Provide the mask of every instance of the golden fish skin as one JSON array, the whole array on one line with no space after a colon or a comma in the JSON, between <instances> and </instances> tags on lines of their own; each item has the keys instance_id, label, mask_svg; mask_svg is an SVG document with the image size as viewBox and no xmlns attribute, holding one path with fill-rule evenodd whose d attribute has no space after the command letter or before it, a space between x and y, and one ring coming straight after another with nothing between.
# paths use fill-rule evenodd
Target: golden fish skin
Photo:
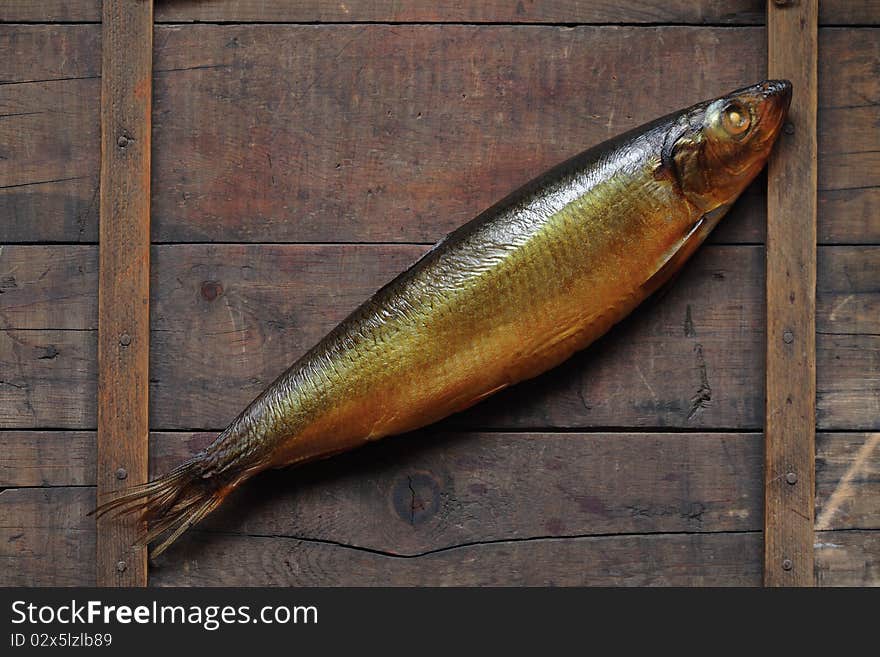
<instances>
[{"instance_id":1,"label":"golden fish skin","mask_svg":"<svg viewBox=\"0 0 880 657\"><path fill-rule=\"evenodd\" d=\"M144 542L170 533L154 554L162 551L187 528L212 511L233 488L258 471L327 457L379 438L424 426L468 407L503 388L547 371L594 341L669 279L683 264L763 166L780 129L790 99L791 85L786 81L766 81L667 116L583 152L521 188L439 242L426 255L369 299L286 371L220 434L213 444L168 475L124 495L102 509L143 506L152 527Z\"/></svg>"}]
</instances>

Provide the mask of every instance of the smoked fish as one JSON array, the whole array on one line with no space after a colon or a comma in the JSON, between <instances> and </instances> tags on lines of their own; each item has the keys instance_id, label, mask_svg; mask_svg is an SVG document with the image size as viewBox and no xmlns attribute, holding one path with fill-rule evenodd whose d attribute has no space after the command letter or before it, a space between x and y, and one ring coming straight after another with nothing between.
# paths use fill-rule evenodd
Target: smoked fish
<instances>
[{"instance_id":1,"label":"smoked fish","mask_svg":"<svg viewBox=\"0 0 880 657\"><path fill-rule=\"evenodd\" d=\"M97 513L140 511L145 527L142 545L161 539L152 554L160 554L187 529L213 511L231 491L258 472L324 458L389 435L411 431L462 410L510 385L546 372L595 340L672 278L762 168L782 127L791 97L791 83L771 79L665 116L592 148L551 169L444 238L411 267L373 295L281 375L222 431L212 444L164 476L130 490L97 508Z\"/></svg>"}]
</instances>

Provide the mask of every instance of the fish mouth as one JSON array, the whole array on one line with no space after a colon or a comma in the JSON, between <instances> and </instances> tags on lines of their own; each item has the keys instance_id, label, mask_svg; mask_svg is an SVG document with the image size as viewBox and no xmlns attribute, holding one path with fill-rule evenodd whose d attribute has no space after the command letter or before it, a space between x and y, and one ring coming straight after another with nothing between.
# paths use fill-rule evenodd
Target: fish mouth
<instances>
[{"instance_id":1,"label":"fish mouth","mask_svg":"<svg viewBox=\"0 0 880 657\"><path fill-rule=\"evenodd\" d=\"M765 80L757 85L756 93L765 100L769 101L781 106L786 110L790 105L793 85L788 79L776 79L774 80Z\"/></svg>"}]
</instances>

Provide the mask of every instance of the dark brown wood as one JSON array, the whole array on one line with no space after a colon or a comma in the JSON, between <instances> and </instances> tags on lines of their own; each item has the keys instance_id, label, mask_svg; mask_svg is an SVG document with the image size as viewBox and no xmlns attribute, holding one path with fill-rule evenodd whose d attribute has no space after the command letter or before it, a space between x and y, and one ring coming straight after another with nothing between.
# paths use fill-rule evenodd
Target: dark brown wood
<instances>
[{"instance_id":1,"label":"dark brown wood","mask_svg":"<svg viewBox=\"0 0 880 657\"><path fill-rule=\"evenodd\" d=\"M815 546L816 581L819 586L877 586L880 581L880 531L821 531L816 533Z\"/></svg>"},{"instance_id":2,"label":"dark brown wood","mask_svg":"<svg viewBox=\"0 0 880 657\"><path fill-rule=\"evenodd\" d=\"M820 532L835 529L880 529L880 433L818 434L816 461L816 530Z\"/></svg>"},{"instance_id":3,"label":"dark brown wood","mask_svg":"<svg viewBox=\"0 0 880 657\"><path fill-rule=\"evenodd\" d=\"M151 572L152 586L213 586L224 585L309 586L377 586L393 584L400 586L453 585L564 586L757 585L760 581L760 533L726 534L649 535L543 539L470 545L411 558L401 558L333 545L280 537L247 537L193 534L183 539L176 554L181 566L173 569L158 568Z\"/></svg>"},{"instance_id":4,"label":"dark brown wood","mask_svg":"<svg viewBox=\"0 0 880 657\"><path fill-rule=\"evenodd\" d=\"M414 260L425 247L398 245L273 245L181 245L153 247L152 377L154 426L161 429L219 428L284 367L369 294ZM521 428L546 426L551 421L575 427L639 424L680 426L759 428L762 420L761 357L763 294L758 284L764 270L759 248L708 247L661 303L649 306L570 367L566 366L509 398L523 407L515 413L474 409L468 417L472 426L492 426L496 420ZM97 250L93 247L59 246L4 246L0 258L0 369L9 385L0 385L0 425L7 428L64 427L87 429L95 428L95 334L91 330L97 321ZM880 430L880 410L872 381L880 369L880 294L875 285L880 267L880 250L875 247L820 247L817 302L818 420L822 430ZM702 343L709 381L716 397L689 421L685 410L699 386L693 348ZM597 404L589 411L577 395L584 390L609 397L610 411ZM650 393L636 368L636 363L652 388L669 399L649 407L643 395ZM689 305L694 336L684 335Z\"/></svg>"},{"instance_id":5,"label":"dark brown wood","mask_svg":"<svg viewBox=\"0 0 880 657\"><path fill-rule=\"evenodd\" d=\"M16 330L8 328L0 332L0 405L0 426L4 429L46 427L61 427L77 429L94 429L96 425L97 353L97 334L93 331L38 330Z\"/></svg>"},{"instance_id":6,"label":"dark brown wood","mask_svg":"<svg viewBox=\"0 0 880 657\"><path fill-rule=\"evenodd\" d=\"M164 67L223 66L158 74L157 104L169 113L156 112L157 136L154 237L158 240L283 241L291 240L432 242L550 163L655 113L763 76L764 31L759 28L699 28L706 35L704 71L714 86L685 76L693 39L688 28L581 28L564 31L569 57L559 58L552 28L375 26L345 27L275 26L276 43L299 43L288 59L279 57L260 33L269 26L192 26L204 34L196 38L177 28L158 28L157 57ZM0 182L0 213L12 221L0 222L0 242L97 241L99 80L93 78L0 86ZM880 180L874 124L880 121L880 83L874 71L880 60L880 44L871 29L823 29L820 41L820 241L824 243L880 243ZM13 81L98 75L99 71L99 25L37 26L16 38L21 56L0 61L0 76ZM653 53L682 75L659 76L649 97L641 85L644 74L590 47L598 30L603 42L645 40L643 31L663 32L664 50ZM363 61L364 69L334 68L327 80L341 77L352 98L384 98L385 104L362 101L353 112L327 111L341 103L319 82L295 104L270 74L277 69L294 85L304 70L320 72L335 53L332 43L348 44L341 59ZM765 218L763 191L757 186L720 228L714 239L723 242L763 242ZM369 53L376 41L389 41L398 52L411 52L411 67L398 73ZM724 73L724 53L732 49L747 53L740 74ZM447 40L424 30L452 30L459 35L439 59L424 54L441 50ZM431 111L405 111L417 86ZM481 44L510 41L518 53L480 50ZM210 191L222 178L236 204ZM553 61L554 81L536 77L546 61ZM340 161L339 135L349 135L347 160ZM21 26L0 26L0 39L11 39ZM237 38L245 45L233 57L223 46ZM474 75L470 61L485 61L485 75ZM597 80L588 84L589 113L584 111L584 80ZM553 132L554 126L572 131L567 141ZM432 185L417 185L417 175L429 175ZM476 30L480 38L464 39L462 30ZM625 105L636 111L611 113L610 109ZM235 79L248 79L248 85L229 86ZM619 78L595 77L603 69ZM382 125L382 134L372 135L372 125ZM446 165L451 150L456 165Z\"/></svg>"},{"instance_id":7,"label":"dark brown wood","mask_svg":"<svg viewBox=\"0 0 880 657\"><path fill-rule=\"evenodd\" d=\"M761 434L488 433L420 431L320 463L266 475L252 482L201 528L209 532L304 537L406 556L473 543L540 537L678 532L758 531L761 527L762 487L760 477L762 450ZM151 459L153 475L168 471L212 439L212 434L153 434ZM165 566L177 569L179 561L172 555Z\"/></svg>"},{"instance_id":8,"label":"dark brown wood","mask_svg":"<svg viewBox=\"0 0 880 657\"><path fill-rule=\"evenodd\" d=\"M153 345L151 426L155 429L199 427L220 429L291 363L373 292L417 259L427 247L395 246L274 246L192 245L186 248L164 247L155 250L156 291L153 308ZM762 276L762 250L754 247L710 247L701 252L662 302L647 305L600 342L547 375L504 392L448 422L453 426L513 428L586 427L726 427L744 429L760 427L762 401L759 388L762 336L761 289L753 283Z\"/></svg>"},{"instance_id":9,"label":"dark brown wood","mask_svg":"<svg viewBox=\"0 0 880 657\"><path fill-rule=\"evenodd\" d=\"M76 486L95 485L96 439L95 432L75 431L0 431L0 451L3 455L0 465L0 488L27 486L43 487L48 486Z\"/></svg>"},{"instance_id":10,"label":"dark brown wood","mask_svg":"<svg viewBox=\"0 0 880 657\"><path fill-rule=\"evenodd\" d=\"M199 530L209 551L224 539L216 532L233 534L256 555L248 562L258 577L265 577L265 567L258 565L266 554L264 541L248 534L278 534L306 539L306 547L290 554L305 559L316 539L366 547L412 555L471 542L551 537L560 555L567 536L637 528L646 531L670 531L677 526L689 531L716 532L725 527L749 531L760 526L761 472L755 461L761 459L761 437L753 434L599 434L546 434L437 434L391 439L323 464L265 475L250 484ZM880 526L880 491L876 487L880 465L877 434L838 433L817 435L817 518L827 517L825 529L816 533L817 577L820 585L879 583L880 544L875 537ZM94 554L94 526L83 516L92 508L94 492L85 488L24 489L0 491L0 555L6 567L0 571L0 585L94 585L94 567L76 556ZM0 487L90 485L95 483L93 432L0 432L0 444L12 460L0 464ZM162 473L206 444L211 434L158 433L151 436L151 473ZM186 571L204 556L185 547L175 548L162 562L160 580L190 584ZM605 556L584 569L590 578L611 578L607 568L627 558L627 547L609 540ZM411 572L397 569L388 558L388 583L410 583ZM511 578L507 562L495 566L478 555L489 576ZM632 564L616 568L622 583L640 577ZM327 582L351 577L350 568L341 563L339 572L322 572ZM432 514L433 488L423 474L437 483L441 502ZM59 567L48 570L41 559L55 554ZM211 567L219 585L231 575L218 573L219 563ZM407 479L402 502L393 493ZM549 518L537 514L537 506L555 511ZM407 493L410 501L410 522L405 522ZM677 574L658 570L654 576L666 578ZM375 523L363 523L364 515L377 518Z\"/></svg>"},{"instance_id":11,"label":"dark brown wood","mask_svg":"<svg viewBox=\"0 0 880 657\"><path fill-rule=\"evenodd\" d=\"M767 315L765 508L764 527L764 583L769 586L806 586L814 584L813 547L816 406L816 206L817 172L816 112L817 108L817 0L781 5L768 1L768 76L789 79L795 87L788 119L794 133L783 135L768 165L767 261L766 270Z\"/></svg>"},{"instance_id":12,"label":"dark brown wood","mask_svg":"<svg viewBox=\"0 0 880 657\"><path fill-rule=\"evenodd\" d=\"M153 1L133 3L116 0L104 0L102 20L101 185L100 249L98 313L97 498L101 504L126 487L147 481L148 428L150 208L151 104ZM146 586L146 550L134 547L139 523L133 516L105 516L97 520L97 585L102 586Z\"/></svg>"},{"instance_id":13,"label":"dark brown wood","mask_svg":"<svg viewBox=\"0 0 880 657\"><path fill-rule=\"evenodd\" d=\"M455 3L437 3L429 0L401 3L388 0L353 0L343 3L329 3L318 0L158 0L156 8L156 21L161 21L293 22L299 21L456 22L561 23L569 24L578 22L629 23L762 24L764 20L763 0L671 0L619 0L612 2L597 2L593 0L572 0L548 3L473 0ZM53 22L76 21L100 21L100 0L5 0L0 6L0 21L38 21ZM820 24L877 24L880 20L880 2L876 0L823 0L820 4Z\"/></svg>"},{"instance_id":14,"label":"dark brown wood","mask_svg":"<svg viewBox=\"0 0 880 657\"><path fill-rule=\"evenodd\" d=\"M0 569L0 586L94 586L96 582L95 539L96 535L94 519L87 515L95 507L95 489L91 487L61 487L57 488L8 488L0 491L0 557L4 566Z\"/></svg>"}]
</instances>

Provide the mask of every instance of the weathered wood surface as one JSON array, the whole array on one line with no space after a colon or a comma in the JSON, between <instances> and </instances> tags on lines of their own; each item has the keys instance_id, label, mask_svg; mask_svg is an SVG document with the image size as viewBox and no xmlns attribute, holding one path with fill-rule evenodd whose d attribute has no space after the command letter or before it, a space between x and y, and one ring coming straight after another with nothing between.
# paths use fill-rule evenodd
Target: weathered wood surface
<instances>
[{"instance_id":1,"label":"weathered wood surface","mask_svg":"<svg viewBox=\"0 0 880 657\"><path fill-rule=\"evenodd\" d=\"M153 239L160 241L371 241L432 242L550 164L644 119L764 76L764 30L760 28L602 28L418 26L225 26L157 27ZM14 82L51 79L55 82L0 85L0 212L13 220L0 223L0 242L97 241L99 26L54 26L0 26L0 40L13 40L20 55L0 62L0 78ZM880 243L880 133L868 127L880 121L880 40L875 29L823 29L820 37L819 238L822 243ZM757 188L716 234L716 242L763 242L764 198ZM689 71L696 46L704 74L695 80ZM278 43L296 43L298 47L280 55ZM646 66L648 61L664 61L664 67ZM485 42L505 45L485 51ZM645 67L658 73L645 79ZM725 54L738 53L733 65Z\"/></svg>"},{"instance_id":2,"label":"weathered wood surface","mask_svg":"<svg viewBox=\"0 0 880 657\"><path fill-rule=\"evenodd\" d=\"M151 381L152 429L221 428L277 375L370 294L414 261L427 247L402 245L278 246L187 245L154 247ZM760 289L754 282L762 277L760 247L715 247L704 250L665 299L650 305L592 349L546 377L521 386L453 420L456 426L520 428L598 426L759 428L761 399L758 385L762 328ZM76 266L62 258L57 277L51 259L52 247L6 247L0 259L6 276L14 276L21 258L32 261L23 270L32 280L15 278L0 307L7 329L0 343L0 362L8 366L10 385L1 386L3 427L94 427L94 388L66 372L71 356L90 358L94 339L90 331L44 331L52 305L31 290L40 287L39 276L60 287L49 298L66 296L66 281L85 304L93 303L89 283L63 277ZM79 315L86 329L94 311L84 309ZM89 279L93 265L84 265L81 278ZM40 358L55 343L53 358ZM65 349L57 344L58 336L65 338ZM89 249L75 246L85 258ZM70 403L60 408L59 397ZM70 424L78 412L81 421Z\"/></svg>"},{"instance_id":3,"label":"weathered wood surface","mask_svg":"<svg viewBox=\"0 0 880 657\"><path fill-rule=\"evenodd\" d=\"M95 487L55 487L51 488L7 488L0 491L0 586L94 586L96 582L96 535L94 518L86 515L95 507Z\"/></svg>"},{"instance_id":4,"label":"weathered wood surface","mask_svg":"<svg viewBox=\"0 0 880 657\"><path fill-rule=\"evenodd\" d=\"M327 462L267 474L250 483L198 531L168 553L154 572L153 583L245 584L234 572L254 583L381 583L471 583L480 567L495 582L539 584L552 577L559 583L597 582L616 583L724 583L735 563L759 579L761 508L762 501L761 440L760 434L452 434L436 432L389 439ZM93 565L74 561L94 549L94 526L84 516L94 505L94 490L81 485L94 483L93 432L0 432L0 444L15 445L12 466L0 470L0 487L52 484L55 488L10 488L0 493L0 557L9 567L0 570L0 584L92 584L95 576ZM880 507L878 434L818 434L817 519L827 515L825 530L816 533L817 575L819 584L880 584ZM151 473L160 473L207 444L211 434L153 433L151 445ZM756 536L754 546L738 556L728 551L730 536ZM465 552L475 563L456 575L451 570ZM243 568L221 570L224 557L240 558ZM694 556L700 546L722 561L715 572L710 557ZM541 560L533 569L522 566L527 554ZM365 573L359 576L349 560L364 560ZM609 539L596 534L652 532ZM43 557L55 559L59 567L46 570ZM571 565L578 554L587 560L577 569ZM503 556L503 568L487 566ZM682 572L689 562L693 574Z\"/></svg>"},{"instance_id":5,"label":"weathered wood surface","mask_svg":"<svg viewBox=\"0 0 880 657\"><path fill-rule=\"evenodd\" d=\"M235 22L449 22L534 23L682 23L705 24L763 24L765 0L572 0L548 2L493 0L471 0L467 2L439 3L432 0L420 0L402 3L391 0L350 0L344 3L331 3L320 0L156 0L156 20L160 22L214 21ZM0 5L0 21L36 21L53 22L76 21L100 21L100 0L5 0ZM820 4L820 21L824 24L877 24L880 20L880 2L876 0L823 0Z\"/></svg>"},{"instance_id":6,"label":"weathered wood surface","mask_svg":"<svg viewBox=\"0 0 880 657\"><path fill-rule=\"evenodd\" d=\"M874 531L816 531L815 550L816 583L820 586L880 586L880 532Z\"/></svg>"},{"instance_id":7,"label":"weathered wood surface","mask_svg":"<svg viewBox=\"0 0 880 657\"><path fill-rule=\"evenodd\" d=\"M10 487L93 486L96 482L96 435L94 431L0 431L0 453L3 457L0 461L0 489Z\"/></svg>"},{"instance_id":8,"label":"weathered wood surface","mask_svg":"<svg viewBox=\"0 0 880 657\"><path fill-rule=\"evenodd\" d=\"M113 498L122 488L147 482L148 434L148 411L150 331L150 193L153 0L132 4L123 0L103 0L102 47L101 156L98 305L97 480L97 503L102 504ZM97 585L102 586L145 586L147 579L146 549L131 547L142 524L134 517L98 516L97 521Z\"/></svg>"},{"instance_id":9,"label":"weathered wood surface","mask_svg":"<svg viewBox=\"0 0 880 657\"><path fill-rule=\"evenodd\" d=\"M795 5L768 3L768 77L790 79L794 88L786 123L793 128L780 138L768 163L766 262L766 360L764 560L764 584L770 586L808 586L814 583L814 493L816 410L817 157L818 37L818 0L802 0Z\"/></svg>"},{"instance_id":10,"label":"weathered wood surface","mask_svg":"<svg viewBox=\"0 0 880 657\"><path fill-rule=\"evenodd\" d=\"M171 245L153 247L152 414L153 429L220 428L276 375L366 297L418 257L425 247L400 245ZM648 306L589 351L540 380L520 386L454 420L460 426L546 427L551 426L655 426L757 428L762 426L762 251L759 247L708 247L696 257L663 300ZM64 427L83 429L95 428L95 387L96 249L88 246L5 246L0 255L0 372L0 428ZM880 374L880 293L876 286L880 257L878 247L820 247L817 328L819 428L880 430ZM703 380L695 345L700 344L713 399L688 419ZM591 396L606 402L590 404Z\"/></svg>"}]
</instances>

